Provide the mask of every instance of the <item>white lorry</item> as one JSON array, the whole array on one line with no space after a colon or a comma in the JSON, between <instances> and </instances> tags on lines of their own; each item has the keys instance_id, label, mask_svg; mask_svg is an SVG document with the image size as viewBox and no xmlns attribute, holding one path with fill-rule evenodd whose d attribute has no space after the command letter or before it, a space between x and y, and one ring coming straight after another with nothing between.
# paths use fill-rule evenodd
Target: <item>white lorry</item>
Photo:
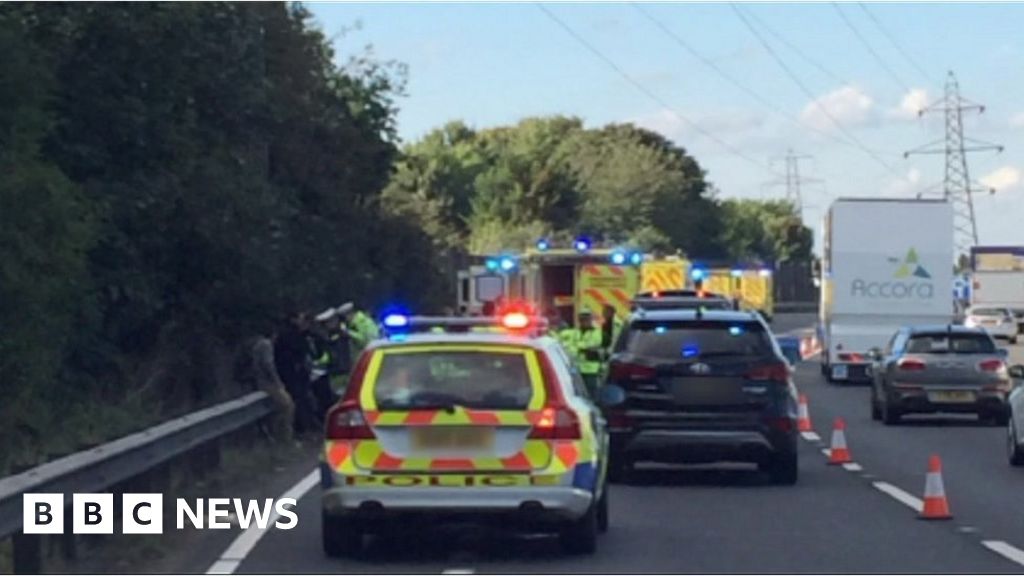
<instances>
[{"instance_id":1,"label":"white lorry","mask_svg":"<svg viewBox=\"0 0 1024 576\"><path fill-rule=\"evenodd\" d=\"M1018 332L1024 333L1024 246L978 246L971 249L972 280L970 294L970 302L972 307L1002 308L1011 310L1017 318Z\"/></svg>"},{"instance_id":2,"label":"white lorry","mask_svg":"<svg viewBox=\"0 0 1024 576\"><path fill-rule=\"evenodd\" d=\"M874 348L885 349L898 328L907 325L946 324L953 322L953 214L951 206L942 200L857 198L840 198L832 204L825 218L822 269L822 282L819 331L822 373L831 381L854 381L870 379L868 351Z\"/></svg>"}]
</instances>

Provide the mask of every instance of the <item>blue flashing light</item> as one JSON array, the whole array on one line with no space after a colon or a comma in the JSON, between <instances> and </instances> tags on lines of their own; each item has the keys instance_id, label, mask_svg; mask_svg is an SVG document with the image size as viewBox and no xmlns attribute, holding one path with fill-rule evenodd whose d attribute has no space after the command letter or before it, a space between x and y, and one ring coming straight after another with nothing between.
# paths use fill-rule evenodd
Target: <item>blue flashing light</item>
<instances>
[{"instance_id":1,"label":"blue flashing light","mask_svg":"<svg viewBox=\"0 0 1024 576\"><path fill-rule=\"evenodd\" d=\"M591 241L589 238L582 236L576 238L574 242L574 247L577 252L584 253L590 250L591 246Z\"/></svg>"},{"instance_id":2,"label":"blue flashing light","mask_svg":"<svg viewBox=\"0 0 1024 576\"><path fill-rule=\"evenodd\" d=\"M732 269L730 273L732 277L741 277L743 274L743 270L741 269Z\"/></svg>"},{"instance_id":3,"label":"blue flashing light","mask_svg":"<svg viewBox=\"0 0 1024 576\"><path fill-rule=\"evenodd\" d=\"M704 269L698 268L693 268L690 273L692 279L696 281L697 280L704 280L706 273Z\"/></svg>"},{"instance_id":4,"label":"blue flashing light","mask_svg":"<svg viewBox=\"0 0 1024 576\"><path fill-rule=\"evenodd\" d=\"M621 265L625 264L627 258L625 253L620 252L616 251L611 254L611 262L616 265Z\"/></svg>"},{"instance_id":5,"label":"blue flashing light","mask_svg":"<svg viewBox=\"0 0 1024 576\"><path fill-rule=\"evenodd\" d=\"M658 334L663 334L667 332L667 328L664 326L657 326L655 329L655 333Z\"/></svg>"},{"instance_id":6,"label":"blue flashing light","mask_svg":"<svg viewBox=\"0 0 1024 576\"><path fill-rule=\"evenodd\" d=\"M384 326L388 328L404 328L409 326L409 318L407 315L400 313L390 313L384 317L383 322Z\"/></svg>"},{"instance_id":7,"label":"blue flashing light","mask_svg":"<svg viewBox=\"0 0 1024 576\"><path fill-rule=\"evenodd\" d=\"M486 268L490 271L494 271L498 270L499 266L499 261L494 258L488 258L485 262Z\"/></svg>"},{"instance_id":8,"label":"blue flashing light","mask_svg":"<svg viewBox=\"0 0 1024 576\"><path fill-rule=\"evenodd\" d=\"M686 344L682 349L682 356L685 358L690 358L695 357L699 355L699 347L694 344Z\"/></svg>"},{"instance_id":9,"label":"blue flashing light","mask_svg":"<svg viewBox=\"0 0 1024 576\"><path fill-rule=\"evenodd\" d=\"M543 238L537 240L536 244L536 248L540 251L546 251L550 248L550 244L548 240Z\"/></svg>"},{"instance_id":10,"label":"blue flashing light","mask_svg":"<svg viewBox=\"0 0 1024 576\"><path fill-rule=\"evenodd\" d=\"M744 331L742 327L738 326L730 326L729 329L729 334L733 336L737 336L741 335Z\"/></svg>"},{"instance_id":11,"label":"blue flashing light","mask_svg":"<svg viewBox=\"0 0 1024 576\"><path fill-rule=\"evenodd\" d=\"M767 268L762 268L764 269L759 270L759 275L762 277L768 277L772 275L772 270Z\"/></svg>"},{"instance_id":12,"label":"blue flashing light","mask_svg":"<svg viewBox=\"0 0 1024 576\"><path fill-rule=\"evenodd\" d=\"M632 265L638 265L642 264L644 257L643 253L635 252L629 255L629 260Z\"/></svg>"},{"instance_id":13,"label":"blue flashing light","mask_svg":"<svg viewBox=\"0 0 1024 576\"><path fill-rule=\"evenodd\" d=\"M500 269L507 272L513 270L516 266L516 262L514 258L508 257L502 257L499 262Z\"/></svg>"},{"instance_id":14,"label":"blue flashing light","mask_svg":"<svg viewBox=\"0 0 1024 576\"><path fill-rule=\"evenodd\" d=\"M404 333L397 333L389 335L389 340L396 342L403 342L407 340L408 335Z\"/></svg>"}]
</instances>

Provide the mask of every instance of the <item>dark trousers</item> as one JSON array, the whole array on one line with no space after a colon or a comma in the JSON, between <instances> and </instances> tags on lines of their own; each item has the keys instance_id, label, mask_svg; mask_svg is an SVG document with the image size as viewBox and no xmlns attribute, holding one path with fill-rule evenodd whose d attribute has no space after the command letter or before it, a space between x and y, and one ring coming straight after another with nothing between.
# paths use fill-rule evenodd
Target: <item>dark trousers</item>
<instances>
[{"instance_id":1,"label":"dark trousers","mask_svg":"<svg viewBox=\"0 0 1024 576\"><path fill-rule=\"evenodd\" d=\"M332 390L330 378L327 374L313 382L311 387L316 406L316 412L317 420L321 422L323 421L329 408L333 405L336 400L336 396Z\"/></svg>"},{"instance_id":2,"label":"dark trousers","mask_svg":"<svg viewBox=\"0 0 1024 576\"><path fill-rule=\"evenodd\" d=\"M581 374L583 380L586 388L591 398L596 398L599 382L599 374Z\"/></svg>"},{"instance_id":3,"label":"dark trousers","mask_svg":"<svg viewBox=\"0 0 1024 576\"><path fill-rule=\"evenodd\" d=\"M286 390L291 397L295 406L294 419L294 429L297 434L304 434L316 431L318 428L315 417L308 375L293 374L284 379Z\"/></svg>"}]
</instances>

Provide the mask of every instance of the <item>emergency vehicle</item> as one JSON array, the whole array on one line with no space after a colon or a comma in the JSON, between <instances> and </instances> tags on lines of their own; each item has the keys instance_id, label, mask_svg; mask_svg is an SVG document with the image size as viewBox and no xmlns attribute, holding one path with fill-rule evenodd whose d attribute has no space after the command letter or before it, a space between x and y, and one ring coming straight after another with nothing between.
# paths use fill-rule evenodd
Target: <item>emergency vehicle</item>
<instances>
[{"instance_id":1,"label":"emergency vehicle","mask_svg":"<svg viewBox=\"0 0 1024 576\"><path fill-rule=\"evenodd\" d=\"M587 395L569 357L554 339L544 336L546 321L518 310L487 318L422 318L390 313L382 321L388 337L371 343L358 360L344 398L328 412L321 463L323 549L328 556L352 555L360 549L363 535L400 523L405 527L423 521L426 529L445 519L490 521L508 529L520 526L537 533L546 527L558 534L565 549L573 553L594 553L598 535L608 527L608 489L606 483L608 436L600 408Z\"/></svg>"}]
</instances>

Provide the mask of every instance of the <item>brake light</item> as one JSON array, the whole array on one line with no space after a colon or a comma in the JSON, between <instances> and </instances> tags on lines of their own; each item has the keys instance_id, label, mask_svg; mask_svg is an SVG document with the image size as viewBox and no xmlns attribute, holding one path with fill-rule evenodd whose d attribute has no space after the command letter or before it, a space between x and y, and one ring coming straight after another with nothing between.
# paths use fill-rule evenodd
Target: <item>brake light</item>
<instances>
[{"instance_id":1,"label":"brake light","mask_svg":"<svg viewBox=\"0 0 1024 576\"><path fill-rule=\"evenodd\" d=\"M789 432L795 429L794 420L788 417L772 417L766 419L766 424L773 429L782 432Z\"/></svg>"},{"instance_id":2,"label":"brake light","mask_svg":"<svg viewBox=\"0 0 1024 576\"><path fill-rule=\"evenodd\" d=\"M924 361L916 358L902 358L897 363L898 369L904 371L922 371L926 369L926 365Z\"/></svg>"},{"instance_id":3,"label":"brake light","mask_svg":"<svg viewBox=\"0 0 1024 576\"><path fill-rule=\"evenodd\" d=\"M856 353L839 353L838 357L840 361L853 362L862 362L864 359L863 355Z\"/></svg>"},{"instance_id":4,"label":"brake light","mask_svg":"<svg viewBox=\"0 0 1024 576\"><path fill-rule=\"evenodd\" d=\"M345 401L336 405L329 410L326 421L326 438L330 440L354 440L373 439L375 436L357 403L352 401Z\"/></svg>"},{"instance_id":5,"label":"brake light","mask_svg":"<svg viewBox=\"0 0 1024 576\"><path fill-rule=\"evenodd\" d=\"M578 416L575 412L563 405L550 404L541 410L540 415L534 424L529 439L555 440L578 440L582 438Z\"/></svg>"},{"instance_id":6,"label":"brake light","mask_svg":"<svg viewBox=\"0 0 1024 576\"><path fill-rule=\"evenodd\" d=\"M1001 359L987 359L978 363L977 367L981 372L992 373L996 373L1005 371L1006 367L1004 363Z\"/></svg>"},{"instance_id":7,"label":"brake light","mask_svg":"<svg viewBox=\"0 0 1024 576\"><path fill-rule=\"evenodd\" d=\"M754 367L746 373L746 378L750 380L761 381L770 381L787 382L789 378L789 367L783 363L773 363Z\"/></svg>"},{"instance_id":8,"label":"brake light","mask_svg":"<svg viewBox=\"0 0 1024 576\"><path fill-rule=\"evenodd\" d=\"M652 367L629 363L619 362L612 362L609 367L609 376L610 380L621 382L628 381L652 380L656 378L656 369Z\"/></svg>"}]
</instances>

